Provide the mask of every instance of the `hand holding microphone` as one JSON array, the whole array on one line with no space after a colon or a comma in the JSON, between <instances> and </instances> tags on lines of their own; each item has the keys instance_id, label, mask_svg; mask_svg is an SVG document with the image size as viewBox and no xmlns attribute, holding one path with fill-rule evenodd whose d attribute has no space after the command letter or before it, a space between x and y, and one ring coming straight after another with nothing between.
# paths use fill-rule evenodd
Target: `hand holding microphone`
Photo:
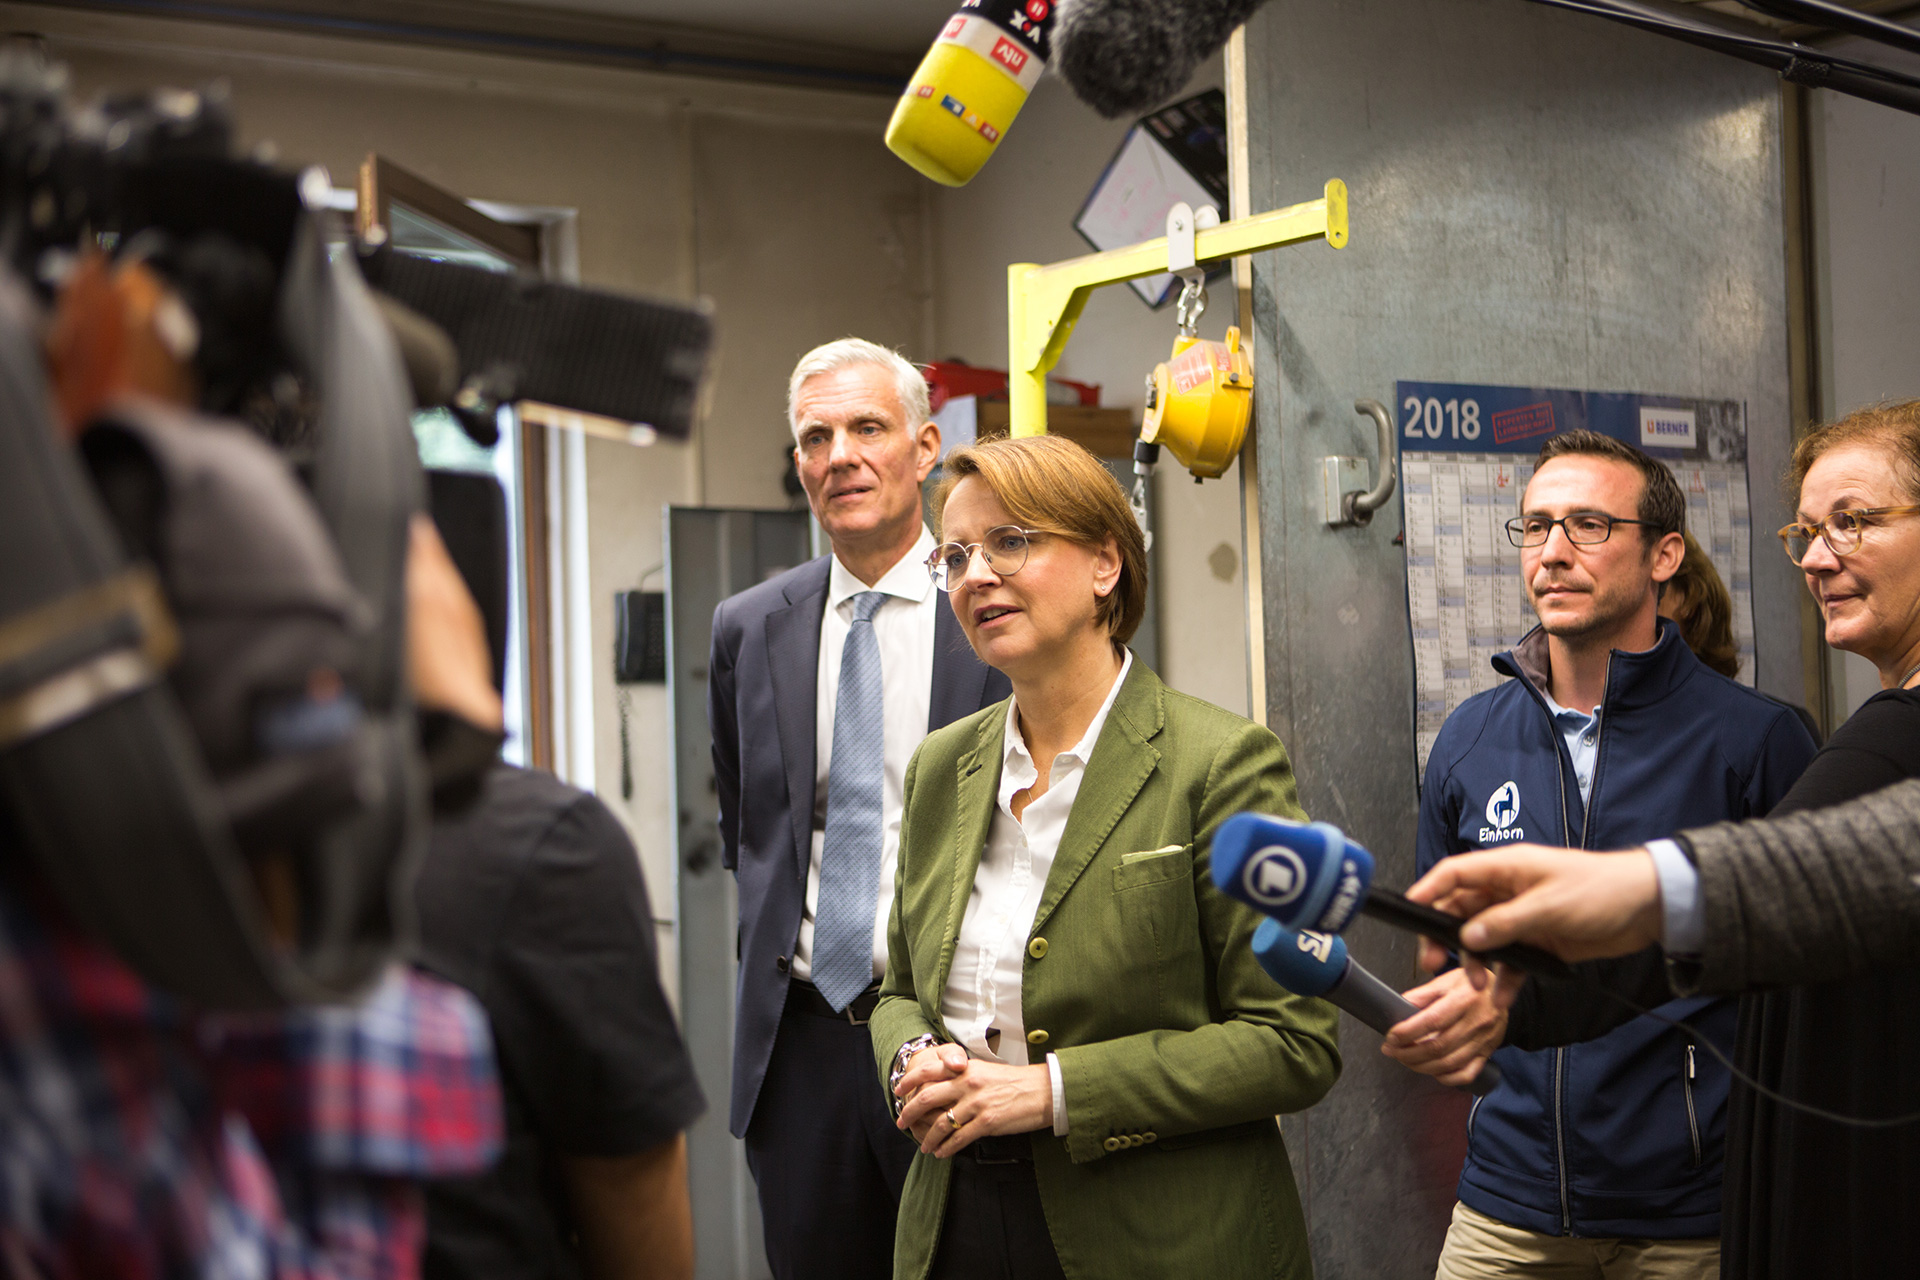
<instances>
[{"instance_id":1,"label":"hand holding microphone","mask_svg":"<svg viewBox=\"0 0 1920 1280\"><path fill-rule=\"evenodd\" d=\"M1213 840L1211 860L1215 884L1224 892L1293 929L1335 934L1344 930L1356 913L1369 915L1395 927L1434 939L1461 952L1460 919L1371 884L1375 861L1369 852L1327 822L1303 823L1256 813L1241 813L1223 821ZM1560 958L1527 944L1512 944L1476 954L1483 961L1497 961L1545 977L1568 978L1573 973Z\"/></svg>"},{"instance_id":2,"label":"hand holding microphone","mask_svg":"<svg viewBox=\"0 0 1920 1280\"><path fill-rule=\"evenodd\" d=\"M1421 1012L1417 1007L1351 958L1342 940L1328 934L1290 931L1271 918L1260 923L1252 942L1253 953L1265 972L1284 988L1297 995L1325 999L1374 1030L1386 1035L1394 1026ZM1489 1061L1464 1088L1477 1096L1490 1092L1500 1081L1499 1069Z\"/></svg>"},{"instance_id":3,"label":"hand holding microphone","mask_svg":"<svg viewBox=\"0 0 1920 1280\"><path fill-rule=\"evenodd\" d=\"M1444 859L1409 890L1410 896L1462 916L1464 938L1493 947L1529 937L1571 961L1628 955L1662 939L1660 884L1650 856L1642 849L1611 853L1595 853L1525 844L1515 844Z\"/></svg>"}]
</instances>

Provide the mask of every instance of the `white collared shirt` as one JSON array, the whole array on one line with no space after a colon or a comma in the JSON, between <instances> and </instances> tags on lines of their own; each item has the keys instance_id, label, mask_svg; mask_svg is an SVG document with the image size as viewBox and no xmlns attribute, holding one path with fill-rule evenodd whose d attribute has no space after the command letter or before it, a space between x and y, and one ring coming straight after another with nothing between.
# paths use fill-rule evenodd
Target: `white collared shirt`
<instances>
[{"instance_id":1,"label":"white collared shirt","mask_svg":"<svg viewBox=\"0 0 1920 1280\"><path fill-rule=\"evenodd\" d=\"M883 976L887 957L887 918L894 892L905 770L928 731L937 609L942 603L924 563L936 545L924 525L918 541L870 588L832 557L827 602L822 621L816 693L816 778L810 861L803 914L792 960L792 975L805 979L811 976L811 953L819 887L839 676L853 610L852 597L874 589L890 595L871 619L881 659L883 691L883 840L873 935L873 976Z\"/></svg>"},{"instance_id":2,"label":"white collared shirt","mask_svg":"<svg viewBox=\"0 0 1920 1280\"><path fill-rule=\"evenodd\" d=\"M950 1034L973 1056L1019 1066L1029 1064L1022 1001L1023 972L1029 938L1049 874L1090 757L1133 661L1129 651L1099 710L1077 745L1053 758L1047 792L1030 802L1017 819L1011 810L1014 796L1037 782L1038 771L1020 732L1017 702L1009 703L996 808L969 898L942 1003L942 1018ZM1055 1132L1064 1132L1064 1108L1057 1063L1050 1062L1053 1083Z\"/></svg>"}]
</instances>

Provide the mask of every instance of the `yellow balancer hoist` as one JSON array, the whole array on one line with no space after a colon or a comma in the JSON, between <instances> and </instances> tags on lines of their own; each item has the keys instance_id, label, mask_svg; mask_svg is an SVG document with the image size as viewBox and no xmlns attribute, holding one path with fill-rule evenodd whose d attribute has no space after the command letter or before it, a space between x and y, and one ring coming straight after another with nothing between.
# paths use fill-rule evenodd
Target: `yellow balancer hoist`
<instances>
[{"instance_id":1,"label":"yellow balancer hoist","mask_svg":"<svg viewBox=\"0 0 1920 1280\"><path fill-rule=\"evenodd\" d=\"M1229 326L1222 342L1199 338L1196 327L1206 304L1205 275L1207 265L1265 249L1321 238L1336 249L1347 243L1347 191L1342 181L1328 180L1321 199L1221 224L1213 207L1176 204L1167 216L1167 237L1047 265L1015 264L1009 267L1010 376L1009 383L1011 434L1017 437L1046 432L1046 375L1055 366L1093 289L1171 270L1183 283L1175 314L1180 328L1168 360L1148 376L1145 414L1135 453L1134 509L1151 542L1145 488L1163 446L1199 480L1221 476L1241 450L1252 409L1253 373L1238 327Z\"/></svg>"}]
</instances>

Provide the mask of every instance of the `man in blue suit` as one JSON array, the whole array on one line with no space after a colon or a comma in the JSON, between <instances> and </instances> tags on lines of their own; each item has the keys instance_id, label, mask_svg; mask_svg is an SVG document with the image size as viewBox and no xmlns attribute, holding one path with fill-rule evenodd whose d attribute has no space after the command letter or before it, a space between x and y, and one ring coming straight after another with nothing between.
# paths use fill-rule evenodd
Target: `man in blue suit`
<instances>
[{"instance_id":1,"label":"man in blue suit","mask_svg":"<svg viewBox=\"0 0 1920 1280\"><path fill-rule=\"evenodd\" d=\"M935 544L922 519L921 485L938 461L940 438L921 373L892 350L849 337L804 355L790 378L789 407L797 470L833 552L723 601L714 616L709 705L724 861L737 875L740 907L739 970L730 1127L745 1143L760 1199L768 1256L777 1279L891 1277L895 1214L915 1145L895 1128L873 1065L867 1021L884 967L905 769L924 734L1008 697L1007 679L978 662L924 565Z\"/></svg>"}]
</instances>

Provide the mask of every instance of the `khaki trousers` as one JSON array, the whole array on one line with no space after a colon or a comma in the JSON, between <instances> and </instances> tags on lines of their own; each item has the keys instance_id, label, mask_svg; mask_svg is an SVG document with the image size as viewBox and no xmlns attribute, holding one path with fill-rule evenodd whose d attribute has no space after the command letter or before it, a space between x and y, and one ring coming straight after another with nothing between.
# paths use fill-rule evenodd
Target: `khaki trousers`
<instances>
[{"instance_id":1,"label":"khaki trousers","mask_svg":"<svg viewBox=\"0 0 1920 1280\"><path fill-rule=\"evenodd\" d=\"M1660 1240L1625 1238L1576 1238L1549 1236L1510 1226L1457 1202L1436 1272L1436 1280L1719 1280L1719 1238Z\"/></svg>"}]
</instances>

